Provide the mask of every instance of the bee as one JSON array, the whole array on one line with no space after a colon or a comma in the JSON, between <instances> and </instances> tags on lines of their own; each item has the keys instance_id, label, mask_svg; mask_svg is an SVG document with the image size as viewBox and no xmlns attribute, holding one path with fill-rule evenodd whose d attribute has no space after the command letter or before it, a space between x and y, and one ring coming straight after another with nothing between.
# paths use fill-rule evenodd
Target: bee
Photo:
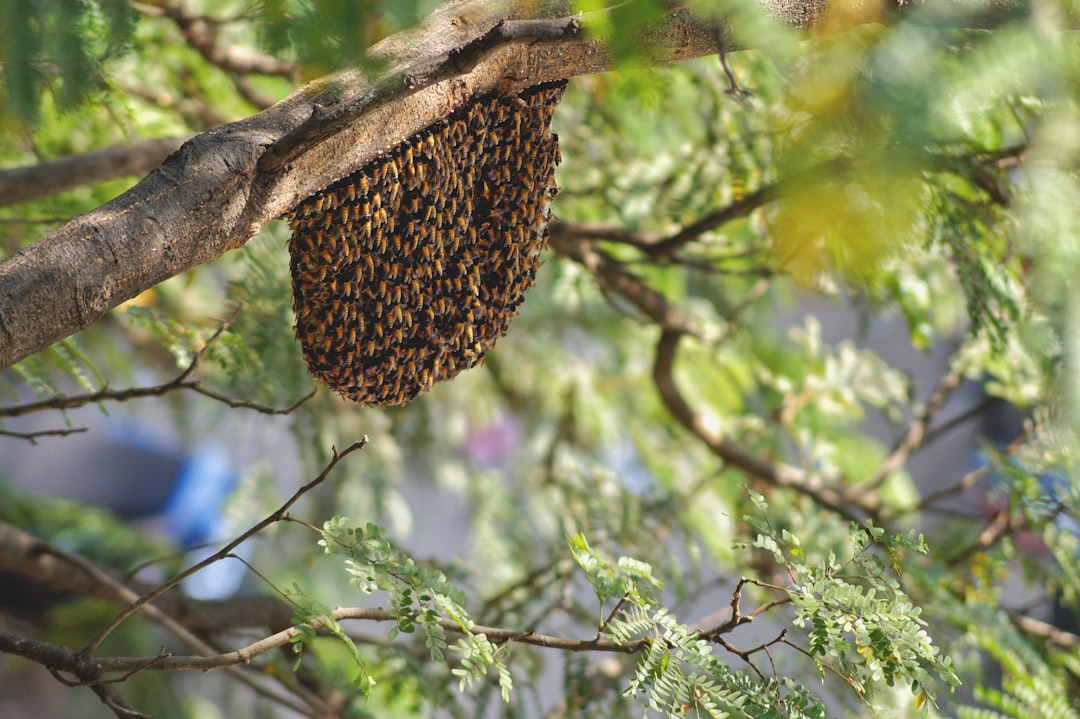
<instances>
[{"instance_id":1,"label":"bee","mask_svg":"<svg viewBox=\"0 0 1080 719\"><path fill-rule=\"evenodd\" d=\"M523 92L522 101L492 95L469 104L464 110L416 135L352 175L311 196L287 214L294 233L290 245L296 330L312 374L349 398L367 404L400 404L482 360L494 340L503 335L532 282L546 238L543 228L554 192L552 174L557 158L557 139L547 130L551 112L563 88L553 85Z\"/></svg>"}]
</instances>

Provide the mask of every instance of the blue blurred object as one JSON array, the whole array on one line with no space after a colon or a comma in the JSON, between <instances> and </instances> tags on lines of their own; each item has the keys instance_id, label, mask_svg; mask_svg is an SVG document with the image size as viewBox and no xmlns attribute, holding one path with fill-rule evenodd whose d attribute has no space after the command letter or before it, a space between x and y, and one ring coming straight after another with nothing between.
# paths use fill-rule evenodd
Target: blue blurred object
<instances>
[{"instance_id":1,"label":"blue blurred object","mask_svg":"<svg viewBox=\"0 0 1080 719\"><path fill-rule=\"evenodd\" d=\"M117 516L156 531L182 549L192 551L188 558L193 562L215 550L206 544L226 542L237 534L224 515L225 503L238 484L239 474L231 464L224 446L207 442L189 450L164 440L133 419L126 421L111 419L91 433L73 436L49 447L6 444L0 453L3 477L27 493L63 497L109 510ZM237 592L246 573L242 564L229 559L204 569L182 584L186 592L199 598L225 598Z\"/></svg>"}]
</instances>

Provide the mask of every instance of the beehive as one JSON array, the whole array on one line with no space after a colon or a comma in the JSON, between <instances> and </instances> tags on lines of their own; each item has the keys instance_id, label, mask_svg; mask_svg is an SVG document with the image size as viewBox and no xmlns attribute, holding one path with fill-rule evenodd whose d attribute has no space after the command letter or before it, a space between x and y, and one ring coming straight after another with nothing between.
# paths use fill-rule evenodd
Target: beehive
<instances>
[{"instance_id":1,"label":"beehive","mask_svg":"<svg viewBox=\"0 0 1080 719\"><path fill-rule=\"evenodd\" d=\"M288 216L293 231L290 246L296 330L308 366L315 377L348 398L371 406L407 403L436 383L476 365L497 339L505 333L538 269L540 253L546 244L550 202L556 193L553 175L559 156L557 136L550 131L550 120L566 83L536 85L517 96L494 94L482 97L352 174L301 202Z\"/></svg>"}]
</instances>

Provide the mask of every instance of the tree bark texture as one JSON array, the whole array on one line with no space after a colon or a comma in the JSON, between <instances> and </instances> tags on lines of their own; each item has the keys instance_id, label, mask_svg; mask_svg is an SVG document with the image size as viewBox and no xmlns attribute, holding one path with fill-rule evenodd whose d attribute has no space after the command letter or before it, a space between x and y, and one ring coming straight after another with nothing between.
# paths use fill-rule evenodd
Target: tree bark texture
<instances>
[{"instance_id":1,"label":"tree bark texture","mask_svg":"<svg viewBox=\"0 0 1080 719\"><path fill-rule=\"evenodd\" d=\"M87 326L115 306L166 279L243 245L264 226L316 191L349 174L476 97L490 91L513 92L538 83L605 71L612 65L603 44L584 35L562 1L461 0L447 3L419 28L387 39L371 50L387 69L371 79L352 69L309 84L258 115L194 136L129 191L0 262L0 370ZM652 49L651 63L674 63L719 52L717 31L684 10L674 10L663 25L641 40ZM760 0L766 11L785 25L801 28L816 24L826 10L826 0ZM1013 0L996 0L988 5L1012 10L1021 4ZM897 0L885 0L883 7L896 8Z\"/></svg>"}]
</instances>

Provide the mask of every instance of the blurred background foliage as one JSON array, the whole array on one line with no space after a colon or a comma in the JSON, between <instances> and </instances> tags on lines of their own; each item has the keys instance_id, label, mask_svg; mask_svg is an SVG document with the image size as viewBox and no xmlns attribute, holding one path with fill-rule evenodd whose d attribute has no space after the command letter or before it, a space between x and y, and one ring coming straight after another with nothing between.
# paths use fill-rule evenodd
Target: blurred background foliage
<instances>
[{"instance_id":1,"label":"blurred background foliage","mask_svg":"<svg viewBox=\"0 0 1080 719\"><path fill-rule=\"evenodd\" d=\"M690 625L728 607L735 582L749 576L744 612L785 590L796 608L776 606L733 644L749 649L787 627L793 643L752 655L756 670L720 644L712 649L739 675L698 693L664 695L664 677L685 690L713 665L675 674L674 659L568 655L513 645L504 658L516 686L503 704L497 678L459 694L452 662L431 661L416 643L386 641L384 627L360 628L354 640L376 688L360 702L345 644L319 641L294 675L271 661L265 671L313 687L336 686L354 716L620 716L646 708L668 715L841 716L1072 716L1080 690L1076 474L1078 194L1077 48L1071 3L1040 0L1010 18L941 14L928 4L867 16L863 3L838 2L817 31L796 34L745 2L689 2L702 16L732 20L728 63L742 94L714 56L672 67L644 67L636 34L661 17L671 3L635 0L604 16L604 2L580 0L588 30L609 40L620 71L573 79L554 121L563 155L550 251L517 320L482 365L403 408L370 410L344 402L323 388L284 419L256 415L231 426L221 418L241 412L203 397L155 397L191 444L222 428L244 475L226 511L237 528L250 525L320 470L332 451L368 434L371 440L299 514L316 527L335 514L384 526L391 541L465 591L465 606L477 623L585 638L598 634L597 609L623 603L599 577L662 578L660 597L629 600L621 632L661 630L692 657L695 637L643 610L660 606ZM360 62L371 43L415 24L438 4L433 1L264 0L260 2L10 0L0 5L0 58L3 62L0 166L10 168L144 138L187 135L252 114L305 80ZM155 287L78 335L0 375L7 405L176 377L235 310L235 319L211 344L197 369L200 380L228 397L284 408L314 389L293 336L286 224L274 221L242 249ZM50 500L3 497L0 519L123 570L163 556L160 545L135 542L124 524ZM339 563L320 557L316 534L288 524L260 535L248 592L299 586L304 597L331 607L361 603ZM662 329L639 301L651 291L687 322L672 374L697 423L768 465L790 468L801 480L791 483L740 469L675 412L657 386ZM119 178L0 210L3 254L40 239L70 217L106 202L138 178ZM159 716L208 716L251 705L244 688L218 682L214 710L202 692L157 693L133 677L143 707ZM922 528L929 549L882 535L868 549L848 527L851 519L869 518L892 533ZM633 279L622 292L573 255L574 239ZM952 665L931 654L910 654L923 638L880 632L916 616ZM245 48L268 73L215 59L211 47ZM67 603L53 629L108 616ZM652 566L633 575L597 559L622 555ZM117 652L148 652L145 635L116 636ZM861 618L882 622L861 641L856 619L874 595L883 600ZM992 410L1005 406L1020 419L994 431ZM63 451L65 438L45 438L34 451ZM170 676L167 685L194 688L203 678ZM57 413L56 426L77 426L79 419ZM566 546L580 532L589 545ZM952 669L964 684L952 694Z\"/></svg>"}]
</instances>

